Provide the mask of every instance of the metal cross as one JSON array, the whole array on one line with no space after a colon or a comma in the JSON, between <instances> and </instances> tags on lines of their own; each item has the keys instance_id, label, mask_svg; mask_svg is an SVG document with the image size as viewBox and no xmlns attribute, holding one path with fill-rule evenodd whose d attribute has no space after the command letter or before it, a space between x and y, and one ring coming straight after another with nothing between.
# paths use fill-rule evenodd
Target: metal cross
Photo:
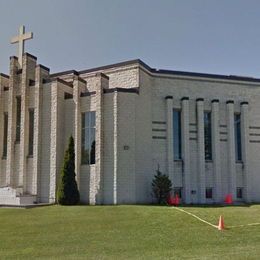
<instances>
[{"instance_id":1,"label":"metal cross","mask_svg":"<svg viewBox=\"0 0 260 260\"><path fill-rule=\"evenodd\" d=\"M11 41L12 44L17 43L18 43L18 60L21 66L22 66L22 58L24 53L24 49L25 41L33 38L33 33L31 32L25 33L25 26L20 26L19 33L19 35L12 38Z\"/></svg>"}]
</instances>

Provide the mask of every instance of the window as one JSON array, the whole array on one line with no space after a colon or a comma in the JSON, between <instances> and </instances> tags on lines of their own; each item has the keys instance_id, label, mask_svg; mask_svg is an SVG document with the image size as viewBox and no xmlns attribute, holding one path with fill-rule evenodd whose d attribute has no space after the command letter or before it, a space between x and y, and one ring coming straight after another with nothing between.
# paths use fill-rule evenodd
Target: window
<instances>
[{"instance_id":1,"label":"window","mask_svg":"<svg viewBox=\"0 0 260 260\"><path fill-rule=\"evenodd\" d=\"M240 161L242 160L242 156L241 141L241 118L240 114L235 114L234 117L234 132L235 138L235 157L236 161Z\"/></svg>"},{"instance_id":2,"label":"window","mask_svg":"<svg viewBox=\"0 0 260 260\"><path fill-rule=\"evenodd\" d=\"M6 158L7 156L7 152L8 136L8 113L4 113L4 130L3 145L3 158Z\"/></svg>"},{"instance_id":3,"label":"window","mask_svg":"<svg viewBox=\"0 0 260 260\"><path fill-rule=\"evenodd\" d=\"M241 187L237 187L237 190L236 195L238 199L242 199L243 197L243 188Z\"/></svg>"},{"instance_id":4,"label":"window","mask_svg":"<svg viewBox=\"0 0 260 260\"><path fill-rule=\"evenodd\" d=\"M16 98L16 107L17 105L16 110L16 142L20 142L20 138L21 122L21 98L22 97L18 96Z\"/></svg>"},{"instance_id":5,"label":"window","mask_svg":"<svg viewBox=\"0 0 260 260\"><path fill-rule=\"evenodd\" d=\"M181 140L181 112L177 110L173 110L173 146L174 156L174 160L178 160L182 159Z\"/></svg>"},{"instance_id":6,"label":"window","mask_svg":"<svg viewBox=\"0 0 260 260\"><path fill-rule=\"evenodd\" d=\"M31 79L29 79L29 86L35 86L35 81Z\"/></svg>"},{"instance_id":7,"label":"window","mask_svg":"<svg viewBox=\"0 0 260 260\"><path fill-rule=\"evenodd\" d=\"M206 188L206 199L212 199L213 197L213 189L211 188Z\"/></svg>"},{"instance_id":8,"label":"window","mask_svg":"<svg viewBox=\"0 0 260 260\"><path fill-rule=\"evenodd\" d=\"M95 164L95 141L96 121L96 117L95 112L91 111L93 112L87 112L82 114L82 140L81 159L81 163L83 164L92 165L90 164Z\"/></svg>"},{"instance_id":9,"label":"window","mask_svg":"<svg viewBox=\"0 0 260 260\"><path fill-rule=\"evenodd\" d=\"M211 127L211 113L209 112L204 112L204 132L205 150L205 160L212 160L212 144Z\"/></svg>"},{"instance_id":10,"label":"window","mask_svg":"<svg viewBox=\"0 0 260 260\"><path fill-rule=\"evenodd\" d=\"M178 195L179 198L182 198L182 187L174 187L173 192L174 190L174 196Z\"/></svg>"},{"instance_id":11,"label":"window","mask_svg":"<svg viewBox=\"0 0 260 260\"><path fill-rule=\"evenodd\" d=\"M34 109L29 109L29 145L28 154L29 156L33 156L33 152L34 136Z\"/></svg>"}]
</instances>

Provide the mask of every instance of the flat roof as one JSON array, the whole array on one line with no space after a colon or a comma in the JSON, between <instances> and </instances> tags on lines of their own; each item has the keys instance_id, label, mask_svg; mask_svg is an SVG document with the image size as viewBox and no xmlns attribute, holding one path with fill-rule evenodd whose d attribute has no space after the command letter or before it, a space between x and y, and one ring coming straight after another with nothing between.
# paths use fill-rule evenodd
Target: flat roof
<instances>
[{"instance_id":1,"label":"flat roof","mask_svg":"<svg viewBox=\"0 0 260 260\"><path fill-rule=\"evenodd\" d=\"M173 75L178 76L185 76L194 77L207 78L216 79L231 80L249 82L255 82L260 83L260 78L248 77L244 76L228 75L213 74L205 73L192 72L180 71L172 70L158 69L152 68L141 60L139 59L134 59L136 60L131 60L113 64L93 68L79 71L74 70L70 70L51 74L51 77L56 77L69 74L74 74L79 75L93 72L103 70L120 67L124 66L137 64L140 65L152 73L157 74Z\"/></svg>"}]
</instances>

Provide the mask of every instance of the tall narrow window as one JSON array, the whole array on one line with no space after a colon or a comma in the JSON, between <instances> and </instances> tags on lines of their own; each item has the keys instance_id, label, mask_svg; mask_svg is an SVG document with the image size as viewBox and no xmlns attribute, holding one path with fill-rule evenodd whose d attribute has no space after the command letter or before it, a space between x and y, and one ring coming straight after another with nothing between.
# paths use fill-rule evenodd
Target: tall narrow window
<instances>
[{"instance_id":1,"label":"tall narrow window","mask_svg":"<svg viewBox=\"0 0 260 260\"><path fill-rule=\"evenodd\" d=\"M242 160L242 156L241 141L241 118L240 114L235 114L234 117L234 128L235 134L234 132L235 138L235 153L236 161L240 161Z\"/></svg>"},{"instance_id":2,"label":"tall narrow window","mask_svg":"<svg viewBox=\"0 0 260 260\"><path fill-rule=\"evenodd\" d=\"M212 160L212 144L211 127L211 113L209 112L204 112L204 132L205 150L205 160Z\"/></svg>"},{"instance_id":3,"label":"tall narrow window","mask_svg":"<svg viewBox=\"0 0 260 260\"><path fill-rule=\"evenodd\" d=\"M211 188L207 187L206 190L206 196L205 194L206 198L207 199L212 199L213 197L213 188Z\"/></svg>"},{"instance_id":4,"label":"tall narrow window","mask_svg":"<svg viewBox=\"0 0 260 260\"><path fill-rule=\"evenodd\" d=\"M242 199L243 197L243 188L241 187L237 187L236 197L239 199Z\"/></svg>"},{"instance_id":5,"label":"tall narrow window","mask_svg":"<svg viewBox=\"0 0 260 260\"><path fill-rule=\"evenodd\" d=\"M7 150L8 138L8 113L4 113L4 130L3 145L3 158L6 158L7 154Z\"/></svg>"},{"instance_id":6,"label":"tall narrow window","mask_svg":"<svg viewBox=\"0 0 260 260\"><path fill-rule=\"evenodd\" d=\"M28 154L29 156L33 156L33 152L34 136L34 109L29 109L29 145Z\"/></svg>"},{"instance_id":7,"label":"tall narrow window","mask_svg":"<svg viewBox=\"0 0 260 260\"><path fill-rule=\"evenodd\" d=\"M175 160L179 160L182 158L181 141L181 112L177 110L173 110L173 144L174 158Z\"/></svg>"},{"instance_id":8,"label":"tall narrow window","mask_svg":"<svg viewBox=\"0 0 260 260\"><path fill-rule=\"evenodd\" d=\"M20 137L21 121L21 98L22 97L18 96L16 98L16 106L17 104L16 111L16 142L20 142Z\"/></svg>"},{"instance_id":9,"label":"tall narrow window","mask_svg":"<svg viewBox=\"0 0 260 260\"><path fill-rule=\"evenodd\" d=\"M96 117L95 112L91 111L93 112L87 112L82 114L82 143L81 156L81 160L82 164L86 164L90 165L91 164L95 164L95 141L96 121Z\"/></svg>"}]
</instances>

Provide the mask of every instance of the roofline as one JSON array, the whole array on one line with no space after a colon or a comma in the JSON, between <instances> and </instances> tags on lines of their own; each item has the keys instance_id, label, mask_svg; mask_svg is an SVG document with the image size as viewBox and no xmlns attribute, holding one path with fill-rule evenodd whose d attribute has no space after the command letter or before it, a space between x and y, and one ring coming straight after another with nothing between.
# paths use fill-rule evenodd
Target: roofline
<instances>
[{"instance_id":1,"label":"roofline","mask_svg":"<svg viewBox=\"0 0 260 260\"><path fill-rule=\"evenodd\" d=\"M0 73L1 78L2 77L6 77L5 78L9 79L9 75L3 74L5 73Z\"/></svg>"},{"instance_id":2,"label":"roofline","mask_svg":"<svg viewBox=\"0 0 260 260\"><path fill-rule=\"evenodd\" d=\"M79 75L93 72L103 70L114 68L137 64L135 65L140 65L150 72L154 74L160 74L176 76L181 76L196 77L214 79L230 80L248 82L253 82L260 83L260 78L248 77L244 76L228 75L215 74L205 73L193 72L179 71L162 69L158 69L152 68L140 59L133 59L135 60L131 60L103 66L93 68L79 71L74 70L70 70L56 73L49 75L52 77L58 77L64 75L70 74Z\"/></svg>"},{"instance_id":3,"label":"roofline","mask_svg":"<svg viewBox=\"0 0 260 260\"><path fill-rule=\"evenodd\" d=\"M139 59L133 59L135 60L131 60L117 63L103 66L93 68L79 71L73 70L69 70L52 74L49 76L54 77L56 77L69 74L79 75L82 74L89 73L102 70L113 68L130 65L137 64L139 64L146 68L146 69L151 70L151 69L149 66Z\"/></svg>"},{"instance_id":4,"label":"roofline","mask_svg":"<svg viewBox=\"0 0 260 260\"><path fill-rule=\"evenodd\" d=\"M151 70L152 68L143 62L142 60L138 59L133 59L135 60L131 60L117 63L109 65L107 65L99 67L88 69L79 71L79 75L80 74L90 73L95 71L108 69L113 68L124 66L132 65L137 64L138 64L146 68L147 70Z\"/></svg>"},{"instance_id":5,"label":"roofline","mask_svg":"<svg viewBox=\"0 0 260 260\"><path fill-rule=\"evenodd\" d=\"M68 71L64 71L56 73L50 74L50 77L59 77L59 76L71 74L79 76L77 75L79 75L78 71L74 70L66 70Z\"/></svg>"},{"instance_id":6,"label":"roofline","mask_svg":"<svg viewBox=\"0 0 260 260\"><path fill-rule=\"evenodd\" d=\"M256 82L260 83L260 78L249 77L243 76L229 75L211 74L207 73L189 72L180 71L168 70L160 70L152 69L152 73L164 74L168 75L183 76L196 77L205 78L216 79L231 80L249 82Z\"/></svg>"}]
</instances>

